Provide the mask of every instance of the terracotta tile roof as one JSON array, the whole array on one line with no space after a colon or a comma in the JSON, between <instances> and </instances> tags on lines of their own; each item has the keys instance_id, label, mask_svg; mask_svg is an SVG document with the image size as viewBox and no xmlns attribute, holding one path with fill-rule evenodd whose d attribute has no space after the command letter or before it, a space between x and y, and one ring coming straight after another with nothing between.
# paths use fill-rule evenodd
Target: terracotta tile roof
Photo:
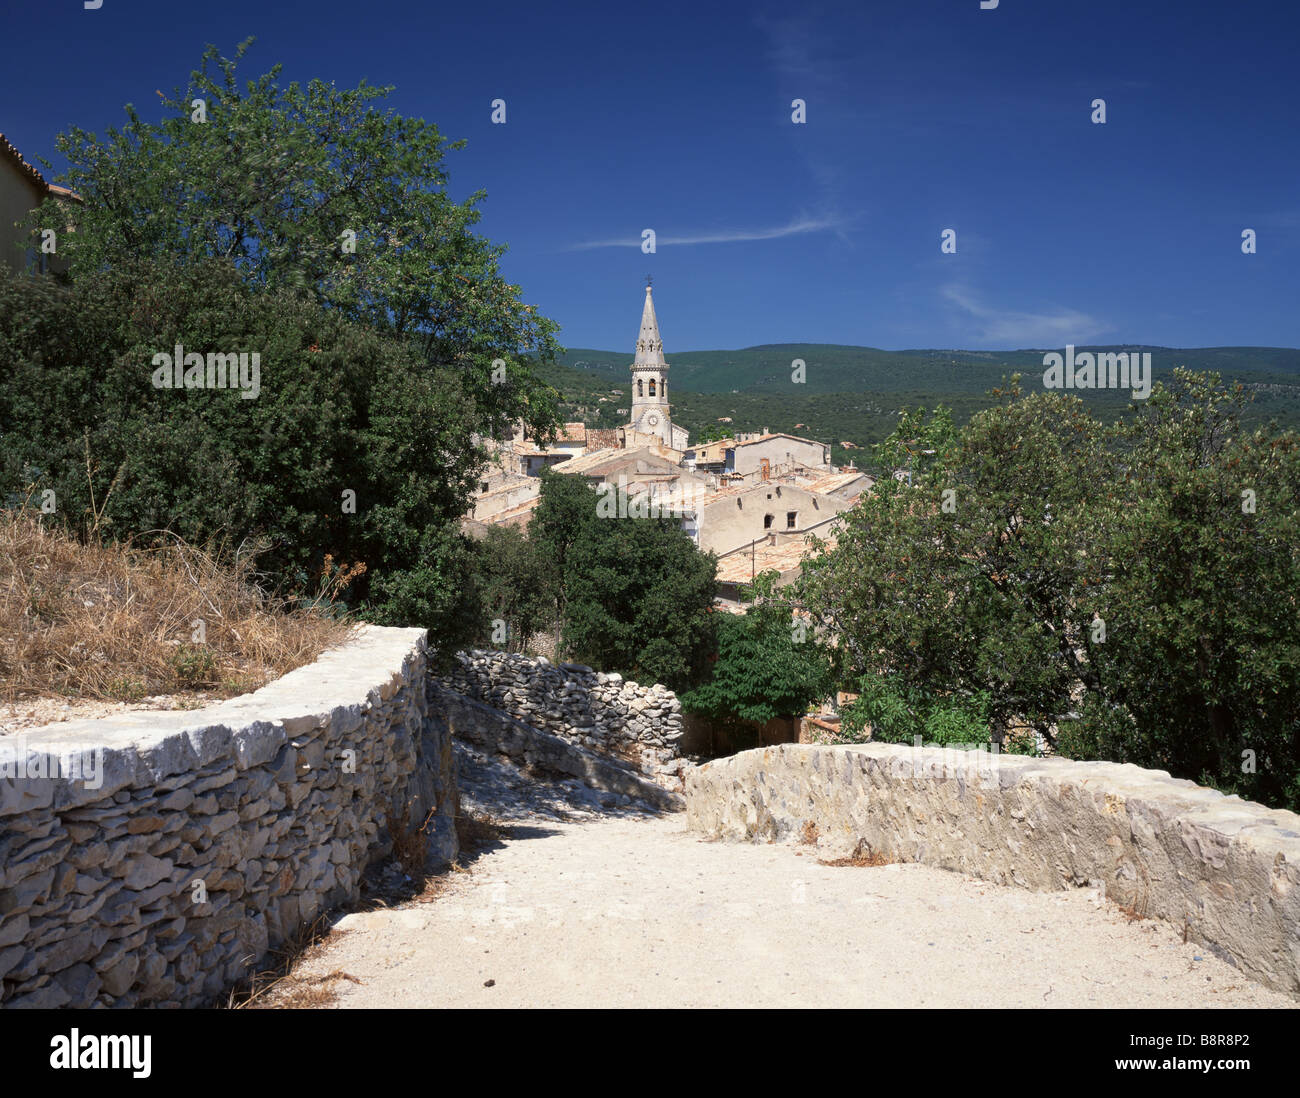
<instances>
[{"instance_id":1,"label":"terracotta tile roof","mask_svg":"<svg viewBox=\"0 0 1300 1098\"><path fill-rule=\"evenodd\" d=\"M764 486L760 483L742 483L722 486L708 496L709 501L720 498L734 497Z\"/></svg>"},{"instance_id":2,"label":"terracotta tile roof","mask_svg":"<svg viewBox=\"0 0 1300 1098\"><path fill-rule=\"evenodd\" d=\"M48 183L37 168L25 160L17 148L7 140L4 134L0 132L0 155L15 165L21 174L47 193L81 202L82 198L70 189Z\"/></svg>"},{"instance_id":3,"label":"terracotta tile roof","mask_svg":"<svg viewBox=\"0 0 1300 1098\"><path fill-rule=\"evenodd\" d=\"M563 461L567 459L571 460L572 456L569 451L557 449L539 449L523 445L517 445L514 452L517 457L552 457L559 458Z\"/></svg>"},{"instance_id":4,"label":"terracotta tile roof","mask_svg":"<svg viewBox=\"0 0 1300 1098\"><path fill-rule=\"evenodd\" d=\"M735 446L734 439L725 439L696 445L693 449L697 456L697 460L708 460L719 461L725 459L725 451ZM717 457L707 458L703 456L716 453Z\"/></svg>"},{"instance_id":5,"label":"terracotta tile roof","mask_svg":"<svg viewBox=\"0 0 1300 1098\"><path fill-rule=\"evenodd\" d=\"M586 473L594 475L635 464L637 460L654 456L647 447L637 447L629 449L611 451L607 450L594 451L571 459L557 467L557 471L568 473Z\"/></svg>"},{"instance_id":6,"label":"terracotta tile roof","mask_svg":"<svg viewBox=\"0 0 1300 1098\"><path fill-rule=\"evenodd\" d=\"M857 479L865 476L869 482L874 483L874 478L858 469L822 475L807 482L802 486L808 490L824 494L830 494L836 490L852 483Z\"/></svg>"},{"instance_id":7,"label":"terracotta tile roof","mask_svg":"<svg viewBox=\"0 0 1300 1098\"><path fill-rule=\"evenodd\" d=\"M585 442L587 433L586 424L579 422L565 423L557 433L557 442Z\"/></svg>"},{"instance_id":8,"label":"terracotta tile roof","mask_svg":"<svg viewBox=\"0 0 1300 1098\"><path fill-rule=\"evenodd\" d=\"M776 545L760 545L735 551L719 559L716 574L717 581L725 583L750 583L755 575L770 570L775 570L783 574L799 567L805 557L812 552L809 538L805 536ZM834 547L837 539L832 533L820 539L829 549Z\"/></svg>"},{"instance_id":9,"label":"terracotta tile roof","mask_svg":"<svg viewBox=\"0 0 1300 1098\"><path fill-rule=\"evenodd\" d=\"M825 446L826 444L784 432L778 432L776 433L770 433L736 444L737 447L756 444L778 438L787 438L816 446Z\"/></svg>"},{"instance_id":10,"label":"terracotta tile roof","mask_svg":"<svg viewBox=\"0 0 1300 1098\"><path fill-rule=\"evenodd\" d=\"M586 443L589 451L615 449L619 448L618 429L602 429L588 428L586 436Z\"/></svg>"},{"instance_id":11,"label":"terracotta tile roof","mask_svg":"<svg viewBox=\"0 0 1300 1098\"><path fill-rule=\"evenodd\" d=\"M26 161L16 147L11 144L5 137L3 133L0 133L0 155L4 156L17 166L19 171L44 190L49 186L37 168Z\"/></svg>"},{"instance_id":12,"label":"terracotta tile roof","mask_svg":"<svg viewBox=\"0 0 1300 1098\"><path fill-rule=\"evenodd\" d=\"M791 479L779 479L774 478L766 480L757 479L741 481L721 486L715 491L709 494L705 502L710 502L717 498L729 498L763 490L771 491L776 488L809 490L806 485L802 485Z\"/></svg>"},{"instance_id":13,"label":"terracotta tile roof","mask_svg":"<svg viewBox=\"0 0 1300 1098\"><path fill-rule=\"evenodd\" d=\"M490 500L502 495L507 495L529 485L539 486L540 482L535 478L526 476L522 474L514 474L512 479L503 484L490 488L488 492L481 492L474 497L475 501Z\"/></svg>"},{"instance_id":14,"label":"terracotta tile roof","mask_svg":"<svg viewBox=\"0 0 1300 1098\"><path fill-rule=\"evenodd\" d=\"M83 203L82 197L71 189L52 184L47 184L47 190L49 194L59 197L69 199L78 203Z\"/></svg>"},{"instance_id":15,"label":"terracotta tile roof","mask_svg":"<svg viewBox=\"0 0 1300 1098\"><path fill-rule=\"evenodd\" d=\"M476 520L487 525L514 525L526 520L540 503L540 496L536 496L512 508L507 509L485 518Z\"/></svg>"}]
</instances>

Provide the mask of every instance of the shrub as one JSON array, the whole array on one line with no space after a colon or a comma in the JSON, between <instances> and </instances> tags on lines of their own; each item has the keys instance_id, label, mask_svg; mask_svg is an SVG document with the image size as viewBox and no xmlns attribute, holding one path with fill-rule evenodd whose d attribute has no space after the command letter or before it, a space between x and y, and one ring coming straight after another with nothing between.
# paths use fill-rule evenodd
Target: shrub
<instances>
[{"instance_id":1,"label":"shrub","mask_svg":"<svg viewBox=\"0 0 1300 1098\"><path fill-rule=\"evenodd\" d=\"M22 277L0 280L0 474L43 499L50 489L57 518L85 539L95 534L161 545L173 534L194 545L221 538L237 552L259 549L263 582L279 592L340 600L339 569L347 561L348 602L387 622L428 626L437 642L452 648L471 634L473 601L460 598L473 556L457 525L469 499L480 454L471 437L475 412L455 370L433 370L405 345L358 326L291 291L260 292L248 286L231 266L215 262L182 268L146 267L65 289ZM244 400L237 389L157 389L152 383L154 353L172 353L176 343L191 351L260 353L260 394Z\"/></svg>"},{"instance_id":2,"label":"shrub","mask_svg":"<svg viewBox=\"0 0 1300 1098\"><path fill-rule=\"evenodd\" d=\"M865 742L869 739L879 742L913 744L919 738L923 743L946 744L986 744L991 742L988 695L984 694L965 697L936 695L922 690L909 689L885 676L868 675L861 678L858 684L859 697L845 707L842 714L841 735L842 742Z\"/></svg>"}]
</instances>

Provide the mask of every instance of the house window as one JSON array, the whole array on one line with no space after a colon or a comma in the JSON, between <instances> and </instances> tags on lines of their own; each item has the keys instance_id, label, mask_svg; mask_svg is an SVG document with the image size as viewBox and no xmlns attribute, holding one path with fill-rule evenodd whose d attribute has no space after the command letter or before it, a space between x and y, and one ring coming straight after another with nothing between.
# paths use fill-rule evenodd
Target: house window
<instances>
[{"instance_id":1,"label":"house window","mask_svg":"<svg viewBox=\"0 0 1300 1098\"><path fill-rule=\"evenodd\" d=\"M795 529L797 524L797 512L787 512L787 529Z\"/></svg>"},{"instance_id":2,"label":"house window","mask_svg":"<svg viewBox=\"0 0 1300 1098\"><path fill-rule=\"evenodd\" d=\"M487 493L489 489L489 481L481 481L480 484L480 489L482 493Z\"/></svg>"},{"instance_id":3,"label":"house window","mask_svg":"<svg viewBox=\"0 0 1300 1098\"><path fill-rule=\"evenodd\" d=\"M774 517L771 513L764 515L764 530L771 529L774 521Z\"/></svg>"}]
</instances>

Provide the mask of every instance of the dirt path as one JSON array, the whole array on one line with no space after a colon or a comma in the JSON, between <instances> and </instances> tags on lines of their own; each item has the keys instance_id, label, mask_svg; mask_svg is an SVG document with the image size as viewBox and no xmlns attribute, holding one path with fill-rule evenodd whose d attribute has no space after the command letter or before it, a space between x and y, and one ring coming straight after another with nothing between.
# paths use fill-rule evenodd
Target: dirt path
<instances>
[{"instance_id":1,"label":"dirt path","mask_svg":"<svg viewBox=\"0 0 1300 1098\"><path fill-rule=\"evenodd\" d=\"M858 1006L863 1007L1221 1007L1296 1006L1292 1000L1263 988L1158 922L1130 922L1115 908L1083 891L1042 894L1000 887L919 865L861 868L820 866L812 851L790 846L708 843L685 831L683 816L651 817L628 811L604 810L572 787L538 787L523 796L523 782L481 760L470 760L467 802L512 818L511 834L487 850L435 901L345 917L338 935L299 971L309 975L340 970L359 981L335 980L338 1007Z\"/></svg>"}]
</instances>

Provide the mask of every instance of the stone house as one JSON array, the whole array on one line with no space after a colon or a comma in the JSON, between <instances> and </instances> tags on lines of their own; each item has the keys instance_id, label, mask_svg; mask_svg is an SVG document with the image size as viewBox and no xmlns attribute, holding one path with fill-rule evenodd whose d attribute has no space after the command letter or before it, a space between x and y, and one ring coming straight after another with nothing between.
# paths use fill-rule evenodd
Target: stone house
<instances>
[{"instance_id":1,"label":"stone house","mask_svg":"<svg viewBox=\"0 0 1300 1098\"><path fill-rule=\"evenodd\" d=\"M686 451L684 460L687 465L699 471L720 474L733 472L734 449L737 442L733 439L724 439L712 442L700 444Z\"/></svg>"},{"instance_id":2,"label":"stone house","mask_svg":"<svg viewBox=\"0 0 1300 1098\"><path fill-rule=\"evenodd\" d=\"M835 518L801 534L774 533L762 540L738 548L720 556L716 573L719 601L724 609L738 610L745 605L740 589L752 583L758 575L769 571L777 573L776 587L782 587L792 582L800 575L804 560L814 551L810 540L814 537L832 549L837 542Z\"/></svg>"},{"instance_id":3,"label":"stone house","mask_svg":"<svg viewBox=\"0 0 1300 1098\"><path fill-rule=\"evenodd\" d=\"M697 509L697 543L701 549L723 555L777 534L801 534L821 526L852 505L851 501L811 491L791 483L761 482L725 488L703 499Z\"/></svg>"},{"instance_id":4,"label":"stone house","mask_svg":"<svg viewBox=\"0 0 1300 1098\"><path fill-rule=\"evenodd\" d=\"M66 205L70 213L81 201L80 197L68 189L48 183L37 169L23 158L20 152L0 132L0 266L16 274L32 268L41 273L57 273L66 270L66 263L56 255L44 254L38 246L38 241L26 227L27 217L48 198L52 197Z\"/></svg>"},{"instance_id":5,"label":"stone house","mask_svg":"<svg viewBox=\"0 0 1300 1098\"><path fill-rule=\"evenodd\" d=\"M770 475L780 471L788 471L799 467L830 471L830 445L784 433L764 434L754 437L738 439L734 448L733 468L735 472L743 475L766 472Z\"/></svg>"}]
</instances>

